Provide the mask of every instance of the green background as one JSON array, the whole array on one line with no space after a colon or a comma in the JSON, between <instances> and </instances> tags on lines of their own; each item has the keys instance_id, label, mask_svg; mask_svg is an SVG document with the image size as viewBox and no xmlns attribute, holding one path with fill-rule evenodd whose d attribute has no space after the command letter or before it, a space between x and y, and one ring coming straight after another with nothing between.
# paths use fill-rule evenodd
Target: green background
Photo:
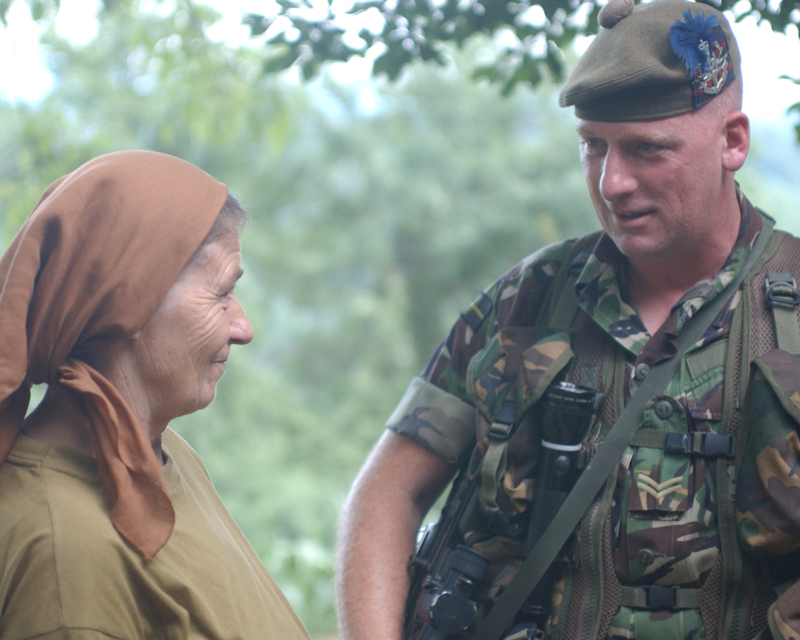
<instances>
[{"instance_id":1,"label":"green background","mask_svg":"<svg viewBox=\"0 0 800 640\"><path fill-rule=\"evenodd\" d=\"M266 50L262 47L233 51L203 35L213 16L209 10L145 12L138 10L104 11L96 40L80 47L46 33L46 61L55 78L51 91L36 105L0 103L0 244L5 247L47 184L92 157L113 150L139 148L167 152L195 163L226 184L252 214L255 223L243 238L245 275L237 291L256 331L252 345L234 349L215 401L207 410L180 419L173 425L201 453L222 498L314 636L335 632L332 574L336 517L355 474L411 378L419 371L462 307L501 273L537 247L598 228L583 181L571 114L555 107L556 88L543 82L535 91L521 84L504 99L496 86L470 79L466 69L484 54L488 43L477 37L442 68L415 64L398 84L375 81L341 85L326 74L306 85L262 73ZM755 127L752 155L738 177L747 195L788 229L800 233L798 210L800 156L790 127Z\"/></svg>"}]
</instances>

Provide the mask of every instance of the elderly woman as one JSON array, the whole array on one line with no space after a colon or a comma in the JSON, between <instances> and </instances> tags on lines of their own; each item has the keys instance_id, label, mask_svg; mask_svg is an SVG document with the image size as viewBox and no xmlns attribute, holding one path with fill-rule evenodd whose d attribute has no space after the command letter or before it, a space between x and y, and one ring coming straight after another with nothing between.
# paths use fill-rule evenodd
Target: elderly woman
<instances>
[{"instance_id":1,"label":"elderly woman","mask_svg":"<svg viewBox=\"0 0 800 640\"><path fill-rule=\"evenodd\" d=\"M168 425L171 419L206 407L212 400L232 345L248 344L253 331L233 291L241 275L239 229L247 215L219 182L187 162L153 152L119 152L96 158L49 187L0 261L0 637L4 640L38 639L239 638L307 639L305 630L220 501L198 456ZM48 383L44 401L26 418L30 384Z\"/></svg>"}]
</instances>

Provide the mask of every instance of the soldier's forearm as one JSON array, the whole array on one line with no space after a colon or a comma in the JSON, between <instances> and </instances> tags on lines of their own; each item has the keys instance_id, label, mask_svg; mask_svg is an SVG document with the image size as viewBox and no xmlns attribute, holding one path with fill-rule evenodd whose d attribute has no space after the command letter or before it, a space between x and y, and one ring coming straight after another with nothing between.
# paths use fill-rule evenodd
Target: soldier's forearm
<instances>
[{"instance_id":1,"label":"soldier's forearm","mask_svg":"<svg viewBox=\"0 0 800 640\"><path fill-rule=\"evenodd\" d=\"M344 508L340 520L336 579L337 603L342 637L347 640L399 640L402 635L402 618L409 581L406 564L414 548L416 532L423 516L450 478L452 470L444 461L415 444L406 437L388 431L371 455L355 484Z\"/></svg>"},{"instance_id":2,"label":"soldier's forearm","mask_svg":"<svg viewBox=\"0 0 800 640\"><path fill-rule=\"evenodd\" d=\"M414 528L414 517L407 509L384 496L385 501L395 504L391 513L382 512L377 523L365 504L349 505L342 519L336 581L339 621L343 640L400 640L402 633L402 617L408 585L406 562L413 549L412 539L407 533Z\"/></svg>"}]
</instances>

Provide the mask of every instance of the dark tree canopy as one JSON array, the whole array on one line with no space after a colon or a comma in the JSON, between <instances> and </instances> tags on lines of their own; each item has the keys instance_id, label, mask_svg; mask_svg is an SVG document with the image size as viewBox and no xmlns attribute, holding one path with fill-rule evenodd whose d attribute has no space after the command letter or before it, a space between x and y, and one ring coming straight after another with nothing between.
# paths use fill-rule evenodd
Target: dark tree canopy
<instances>
[{"instance_id":1,"label":"dark tree canopy","mask_svg":"<svg viewBox=\"0 0 800 640\"><path fill-rule=\"evenodd\" d=\"M314 2L310 0L277 0L264 6L277 6L278 10L269 14L248 13L244 19L254 37L266 34L266 43L274 52L265 66L265 72L277 72L298 64L306 79L316 76L326 61L345 61L355 56L374 55L373 75L385 75L392 81L412 62L419 59L445 64L445 44L461 46L473 35L502 36L493 59L475 69L474 74L501 84L505 94L521 81L535 85L548 75L558 82L563 76L563 51L578 36L598 32L597 14L605 1L553 0L532 1L482 0L356 0L346 9L340 1ZM800 25L800 0L698 0L734 13L737 21L753 15L781 33L791 24ZM38 20L58 9L61 0L20 0L29 4L34 19ZM5 23L8 10L15 0L0 0L0 19ZM124 4L127 0L102 0L105 10ZM191 0L180 0L177 4L191 6Z\"/></svg>"},{"instance_id":2,"label":"dark tree canopy","mask_svg":"<svg viewBox=\"0 0 800 640\"><path fill-rule=\"evenodd\" d=\"M380 29L357 28L357 34L343 27L343 19L333 10L334 0L328 0L327 14L321 16L310 0L277 0L281 10L273 15L249 14L245 19L255 37L266 33L266 43L276 50L264 69L269 72L282 70L297 64L306 79L316 76L325 61L343 61L377 51L371 72L395 80L404 68L417 59L445 64L446 45L453 44L460 47L475 34L482 34L499 41L492 59L474 69L473 77L485 78L501 86L503 95L507 95L519 82L535 86L547 75L558 83L564 76L563 53L577 36L596 34L599 28L597 16L604 2L571 0L514 1L498 0L367 0L354 2L345 14L357 26L371 13ZM791 0L712 0L705 3L733 12L737 21L752 15L769 24L774 31L784 32L789 24L800 25L800 1ZM800 113L800 102L790 109ZM800 142L799 124L795 131Z\"/></svg>"},{"instance_id":3,"label":"dark tree canopy","mask_svg":"<svg viewBox=\"0 0 800 640\"><path fill-rule=\"evenodd\" d=\"M520 81L536 85L548 74L557 82L563 78L563 51L578 35L593 34L598 31L597 15L604 2L580 2L576 0L509 1L503 0L369 0L354 2L346 13L356 25L368 16L380 17L381 30L359 29L358 35L344 28L342 19L332 8L333 0L329 0L327 15L320 16L309 0L277 0L281 10L275 15L251 14L245 18L254 36L266 33L269 45L278 47L268 66L269 72L298 64L307 78L317 75L322 63L331 60L345 61L354 56L362 56L378 44L381 51L374 60L373 73L394 80L407 65L417 59L445 63L444 44L451 43L461 47L472 35L503 36L493 59L475 70L475 75L501 84L506 94ZM737 0L718 0L708 3L720 9L733 11L737 20L753 15L770 24L773 30L783 32L789 24L800 24L800 3L795 0L757 0L750 3Z\"/></svg>"},{"instance_id":4,"label":"dark tree canopy","mask_svg":"<svg viewBox=\"0 0 800 640\"><path fill-rule=\"evenodd\" d=\"M263 37L271 53L264 65L265 74L279 72L294 66L299 67L306 79L318 76L324 63L366 56L373 60L372 74L395 80L413 61L420 60L446 64L448 46L462 47L473 35L482 34L495 42L491 57L473 68L473 77L487 79L500 87L503 95L507 95L519 82L535 86L546 77L558 82L564 77L564 52L577 36L594 34L599 30L597 15L605 0L543 0L539 2L496 0L357 0L348 4L348 0L276 0L264 3L265 13L249 13L243 18L253 37ZM737 21L752 16L769 24L775 32L785 32L788 25L800 25L800 0L697 0L733 13ZM41 20L58 11L60 0L0 0L0 21L5 23L8 10L15 1L27 3L35 20ZM103 10L119 9L121 5L136 5L135 0L102 0ZM175 3L191 14L198 7L192 0L179 0ZM800 113L800 102L790 109ZM795 131L800 142L799 124ZM800 78L787 78L799 84Z\"/></svg>"}]
</instances>

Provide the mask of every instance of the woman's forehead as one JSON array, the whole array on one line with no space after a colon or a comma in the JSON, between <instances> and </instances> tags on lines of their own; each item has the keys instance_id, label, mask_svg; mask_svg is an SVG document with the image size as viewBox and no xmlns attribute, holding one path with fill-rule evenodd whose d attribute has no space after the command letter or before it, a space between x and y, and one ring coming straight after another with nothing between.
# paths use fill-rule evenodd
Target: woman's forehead
<instances>
[{"instance_id":1,"label":"woman's forehead","mask_svg":"<svg viewBox=\"0 0 800 640\"><path fill-rule=\"evenodd\" d=\"M238 280L244 272L241 266L241 244L238 230L234 226L230 232L220 235L210 242L204 243L198 250L192 259L182 271L176 282L182 281L188 278L202 278L206 280Z\"/></svg>"}]
</instances>

